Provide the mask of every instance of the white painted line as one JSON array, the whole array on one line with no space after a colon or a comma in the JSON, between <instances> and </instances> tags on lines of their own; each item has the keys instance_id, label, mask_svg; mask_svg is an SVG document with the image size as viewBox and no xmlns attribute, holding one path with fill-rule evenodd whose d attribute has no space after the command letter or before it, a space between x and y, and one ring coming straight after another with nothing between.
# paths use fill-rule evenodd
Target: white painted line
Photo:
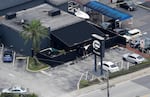
<instances>
[{"instance_id":1,"label":"white painted line","mask_svg":"<svg viewBox=\"0 0 150 97\"><path fill-rule=\"evenodd\" d=\"M10 73L8 75L12 77L15 77L15 75Z\"/></svg>"},{"instance_id":2,"label":"white painted line","mask_svg":"<svg viewBox=\"0 0 150 97\"><path fill-rule=\"evenodd\" d=\"M52 76L52 74L48 73L45 71L40 71L41 73L48 76Z\"/></svg>"},{"instance_id":3,"label":"white painted line","mask_svg":"<svg viewBox=\"0 0 150 97\"><path fill-rule=\"evenodd\" d=\"M15 60L16 52L14 52L13 55L13 66L15 66L15 62L16 58Z\"/></svg>"},{"instance_id":4,"label":"white painted line","mask_svg":"<svg viewBox=\"0 0 150 97\"><path fill-rule=\"evenodd\" d=\"M98 89L96 90L90 91L83 94L82 93L77 96L78 97L83 97L87 96L96 92L100 93L100 89Z\"/></svg>"}]
</instances>

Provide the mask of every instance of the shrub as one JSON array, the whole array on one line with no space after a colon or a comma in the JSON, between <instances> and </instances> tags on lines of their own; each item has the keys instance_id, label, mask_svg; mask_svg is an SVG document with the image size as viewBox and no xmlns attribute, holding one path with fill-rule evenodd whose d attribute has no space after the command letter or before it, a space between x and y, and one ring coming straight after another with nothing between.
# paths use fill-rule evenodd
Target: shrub
<instances>
[{"instance_id":1,"label":"shrub","mask_svg":"<svg viewBox=\"0 0 150 97\"><path fill-rule=\"evenodd\" d=\"M33 93L31 94L23 94L11 93L2 93L0 96L1 97L39 97L37 95Z\"/></svg>"},{"instance_id":2,"label":"shrub","mask_svg":"<svg viewBox=\"0 0 150 97\"><path fill-rule=\"evenodd\" d=\"M80 83L80 88L86 87L90 85L88 80L81 80Z\"/></svg>"},{"instance_id":3,"label":"shrub","mask_svg":"<svg viewBox=\"0 0 150 97\"><path fill-rule=\"evenodd\" d=\"M81 80L80 83L80 88L83 88L91 85L100 83L101 82L97 79L91 81L85 80Z\"/></svg>"}]
</instances>

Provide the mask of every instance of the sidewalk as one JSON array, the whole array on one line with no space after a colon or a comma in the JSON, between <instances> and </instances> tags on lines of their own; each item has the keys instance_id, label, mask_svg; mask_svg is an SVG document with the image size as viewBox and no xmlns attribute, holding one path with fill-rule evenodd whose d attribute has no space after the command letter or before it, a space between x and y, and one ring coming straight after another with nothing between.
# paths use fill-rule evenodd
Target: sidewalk
<instances>
[{"instance_id":1,"label":"sidewalk","mask_svg":"<svg viewBox=\"0 0 150 97\"><path fill-rule=\"evenodd\" d=\"M150 75L150 67L139 71L136 71L136 72L121 76L113 79L109 80L110 84L110 87L116 86L114 85L125 81L126 81L135 79L142 76ZM101 84L94 85L78 90L74 91L70 93L64 94L66 95L62 95L59 97L77 97L83 94L85 94L89 92L91 92L98 89L102 90L106 89L106 84L105 83L101 83Z\"/></svg>"}]
</instances>

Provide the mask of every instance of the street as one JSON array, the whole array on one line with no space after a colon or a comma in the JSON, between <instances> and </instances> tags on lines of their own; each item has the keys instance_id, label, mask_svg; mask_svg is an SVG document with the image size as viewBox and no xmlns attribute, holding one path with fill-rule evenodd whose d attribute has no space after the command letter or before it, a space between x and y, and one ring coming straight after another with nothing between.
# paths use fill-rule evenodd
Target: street
<instances>
[{"instance_id":1,"label":"street","mask_svg":"<svg viewBox=\"0 0 150 97\"><path fill-rule=\"evenodd\" d=\"M132 79L128 81L127 81L117 84L114 85L116 86L110 87L109 91L110 89L110 97L150 97L150 86L149 82L150 78L150 75L146 75L148 76L142 76L136 79ZM86 93L79 96L77 97L107 97L107 91L105 90L107 90L105 87L104 91L101 87L100 89Z\"/></svg>"}]
</instances>

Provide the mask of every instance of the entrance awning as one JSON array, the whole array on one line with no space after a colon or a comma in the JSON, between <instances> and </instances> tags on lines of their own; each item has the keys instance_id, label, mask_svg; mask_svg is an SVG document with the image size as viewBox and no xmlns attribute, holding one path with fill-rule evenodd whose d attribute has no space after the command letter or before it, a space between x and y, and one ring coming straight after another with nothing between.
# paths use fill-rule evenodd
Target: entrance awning
<instances>
[{"instance_id":1,"label":"entrance awning","mask_svg":"<svg viewBox=\"0 0 150 97\"><path fill-rule=\"evenodd\" d=\"M113 18L113 19L122 21L128 19L132 17L130 14L125 13L121 11L108 6L97 1L91 1L85 4L85 6L89 8L102 14L111 18Z\"/></svg>"}]
</instances>

